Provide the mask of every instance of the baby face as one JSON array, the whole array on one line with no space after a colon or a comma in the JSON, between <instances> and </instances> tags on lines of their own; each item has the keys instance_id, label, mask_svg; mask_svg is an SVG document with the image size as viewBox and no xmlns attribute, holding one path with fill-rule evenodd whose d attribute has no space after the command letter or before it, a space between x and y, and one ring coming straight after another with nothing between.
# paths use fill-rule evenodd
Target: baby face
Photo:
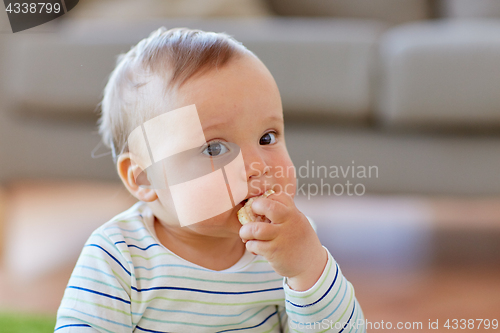
<instances>
[{"instance_id":1,"label":"baby face","mask_svg":"<svg viewBox=\"0 0 500 333\"><path fill-rule=\"evenodd\" d=\"M268 70L260 61L252 56L246 56L234 59L221 68L204 73L188 80L176 93L170 109L175 109L195 104L207 144L202 148L202 154L208 158L212 157L216 158L228 153L232 145L238 145L243 157L248 193L245 199L262 194L269 189L294 195L296 188L296 181L293 166L287 151L284 138L284 129L281 99L275 82ZM228 232L237 233L240 225L237 219L237 211L245 204L241 202L234 202L236 206L222 214L187 227L199 231L205 228L210 228L211 232ZM164 216L162 223L170 224L168 211L173 207L170 196L159 193L155 213L160 219ZM197 204L193 201L193 210Z\"/></svg>"}]
</instances>

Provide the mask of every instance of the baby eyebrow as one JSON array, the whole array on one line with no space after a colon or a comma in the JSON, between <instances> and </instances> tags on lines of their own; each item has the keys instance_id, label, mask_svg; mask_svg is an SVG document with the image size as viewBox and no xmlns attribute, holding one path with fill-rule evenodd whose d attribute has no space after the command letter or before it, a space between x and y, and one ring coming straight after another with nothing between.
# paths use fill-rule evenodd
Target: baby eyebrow
<instances>
[{"instance_id":1,"label":"baby eyebrow","mask_svg":"<svg viewBox=\"0 0 500 333\"><path fill-rule=\"evenodd\" d=\"M229 126L231 126L231 124L227 122L216 122L218 123L211 124L207 126L202 125L202 129L205 133L211 130L213 130L221 128L225 128ZM268 120L274 122L279 122L280 124L284 121L282 116L272 115L267 116L264 120Z\"/></svg>"},{"instance_id":2,"label":"baby eyebrow","mask_svg":"<svg viewBox=\"0 0 500 333\"><path fill-rule=\"evenodd\" d=\"M279 121L283 121L283 117L282 116L271 115L268 117L270 120Z\"/></svg>"},{"instance_id":3,"label":"baby eyebrow","mask_svg":"<svg viewBox=\"0 0 500 333\"><path fill-rule=\"evenodd\" d=\"M228 126L228 124L226 123L214 123L216 124L212 124L206 127L204 127L202 126L203 131L206 132L210 130L216 129L222 127Z\"/></svg>"}]
</instances>

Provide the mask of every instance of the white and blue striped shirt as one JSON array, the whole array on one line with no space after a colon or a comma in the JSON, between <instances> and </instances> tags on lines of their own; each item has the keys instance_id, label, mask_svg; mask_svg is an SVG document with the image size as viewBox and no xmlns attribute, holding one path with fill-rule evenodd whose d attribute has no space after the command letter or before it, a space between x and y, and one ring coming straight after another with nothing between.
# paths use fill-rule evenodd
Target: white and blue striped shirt
<instances>
[{"instance_id":1,"label":"white and blue striped shirt","mask_svg":"<svg viewBox=\"0 0 500 333\"><path fill-rule=\"evenodd\" d=\"M264 258L247 252L232 268L221 271L213 271L191 263L179 257L160 244L154 231L154 217L146 204L140 202L97 229L86 243L70 279L59 309L55 331L62 333L71 332L254 332L365 332L363 313L355 298L353 286L345 279L333 258L328 252L328 261L322 276L311 289L301 292L291 290L284 279L275 272Z\"/></svg>"}]
</instances>

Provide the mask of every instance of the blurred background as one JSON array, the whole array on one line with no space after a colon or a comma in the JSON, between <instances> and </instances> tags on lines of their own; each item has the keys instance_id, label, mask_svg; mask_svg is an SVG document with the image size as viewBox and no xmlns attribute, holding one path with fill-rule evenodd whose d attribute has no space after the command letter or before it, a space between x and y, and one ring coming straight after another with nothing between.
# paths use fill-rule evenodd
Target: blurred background
<instances>
[{"instance_id":1,"label":"blurred background","mask_svg":"<svg viewBox=\"0 0 500 333\"><path fill-rule=\"evenodd\" d=\"M49 332L53 328L56 312L70 274L85 241L94 229L135 202L120 184L108 151L102 146L96 128L96 108L117 56L159 27L187 27L228 33L243 43L265 62L277 81L283 100L288 150L299 172L297 206L317 223L320 239L330 250L353 285L368 322L422 322L425 332L429 321L439 320L441 332L446 319L500 319L500 0L84 0L64 16L36 28L12 34L5 11L0 12L0 325L2 332Z\"/></svg>"}]
</instances>

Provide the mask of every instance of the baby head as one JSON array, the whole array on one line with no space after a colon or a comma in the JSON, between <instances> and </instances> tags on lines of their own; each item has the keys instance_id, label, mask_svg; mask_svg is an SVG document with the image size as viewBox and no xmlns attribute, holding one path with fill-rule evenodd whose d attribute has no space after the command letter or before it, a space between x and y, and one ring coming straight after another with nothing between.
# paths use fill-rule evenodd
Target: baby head
<instances>
[{"instance_id":1,"label":"baby head","mask_svg":"<svg viewBox=\"0 0 500 333\"><path fill-rule=\"evenodd\" d=\"M242 207L241 201L259 195L272 188L277 192L284 191L292 196L295 192L295 173L285 145L283 117L280 95L274 79L262 62L241 44L227 35L187 29L171 29L160 28L119 58L117 65L106 86L101 106L100 130L104 143L111 148L117 167L119 176L131 194L140 200L147 202L155 215L165 224L178 225L176 209L168 186L161 189L150 186L141 186L141 177L148 177L139 163L135 163L128 145L128 138L135 129L144 130L144 123L162 114L190 106L195 107L205 142L196 151L197 157L212 163L235 147L241 152L243 173L240 180L247 186L247 195L233 202L232 208L219 215L196 224L197 229L204 225L226 227L232 225L234 230L239 224L236 217L237 210ZM197 202L192 202L193 209L196 209ZM172 137L170 141L174 142L179 138ZM160 142L168 146L171 142ZM168 174L165 181L170 182Z\"/></svg>"}]
</instances>

